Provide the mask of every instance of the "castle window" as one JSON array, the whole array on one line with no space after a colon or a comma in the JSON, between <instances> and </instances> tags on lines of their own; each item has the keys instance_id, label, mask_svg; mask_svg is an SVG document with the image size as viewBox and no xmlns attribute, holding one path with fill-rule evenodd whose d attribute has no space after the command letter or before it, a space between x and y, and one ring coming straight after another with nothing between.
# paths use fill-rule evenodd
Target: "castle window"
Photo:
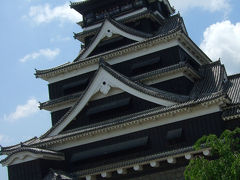
<instances>
[{"instance_id":1,"label":"castle window","mask_svg":"<svg viewBox=\"0 0 240 180\"><path fill-rule=\"evenodd\" d=\"M104 12L100 12L102 13L97 13L96 15L96 19L99 20L104 18Z\"/></svg>"},{"instance_id":2,"label":"castle window","mask_svg":"<svg viewBox=\"0 0 240 180\"><path fill-rule=\"evenodd\" d=\"M88 24L94 21L95 17L94 13L91 13L87 14L84 18L86 23L88 23Z\"/></svg>"},{"instance_id":3,"label":"castle window","mask_svg":"<svg viewBox=\"0 0 240 180\"><path fill-rule=\"evenodd\" d=\"M131 68L133 73L143 73L149 70L153 70L154 68L158 67L158 65L160 61L160 57L156 57L154 58L149 60L141 61L143 62L138 62L134 64L133 64Z\"/></svg>"},{"instance_id":4,"label":"castle window","mask_svg":"<svg viewBox=\"0 0 240 180\"><path fill-rule=\"evenodd\" d=\"M184 135L183 130L182 128L177 128L179 129L174 129L167 132L167 138L166 136L169 145L175 145L183 142L185 139Z\"/></svg>"},{"instance_id":5,"label":"castle window","mask_svg":"<svg viewBox=\"0 0 240 180\"><path fill-rule=\"evenodd\" d=\"M100 104L100 105L89 108L87 112L88 115L95 115L99 113L108 111L114 109L120 108L126 106L130 104L131 99L132 98L129 97L125 98L109 102L110 103Z\"/></svg>"}]
</instances>

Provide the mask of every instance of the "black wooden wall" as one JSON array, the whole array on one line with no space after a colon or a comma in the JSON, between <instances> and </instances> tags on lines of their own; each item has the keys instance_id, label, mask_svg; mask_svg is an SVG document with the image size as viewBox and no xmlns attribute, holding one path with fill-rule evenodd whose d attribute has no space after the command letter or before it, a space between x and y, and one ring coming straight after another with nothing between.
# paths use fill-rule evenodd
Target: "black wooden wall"
<instances>
[{"instance_id":1,"label":"black wooden wall","mask_svg":"<svg viewBox=\"0 0 240 180\"><path fill-rule=\"evenodd\" d=\"M194 85L194 83L187 78L183 76L184 77L180 77L166 81L158 83L151 85L151 86L165 91L174 93L182 95L189 95Z\"/></svg>"},{"instance_id":2,"label":"black wooden wall","mask_svg":"<svg viewBox=\"0 0 240 180\"><path fill-rule=\"evenodd\" d=\"M43 160L37 159L39 160L28 161L30 162L25 162L20 164L14 165L8 167L9 180L43 180L43 179L48 173L50 169L50 168L55 169L63 169L67 167L64 167L64 163L60 161Z\"/></svg>"},{"instance_id":3,"label":"black wooden wall","mask_svg":"<svg viewBox=\"0 0 240 180\"><path fill-rule=\"evenodd\" d=\"M112 163L130 159L145 155L181 148L188 146L193 145L196 140L204 135L213 134L219 135L225 128L223 120L221 120L221 113L215 113L207 115L169 124L162 126L149 129L117 137L81 146L68 149L64 151L66 156L67 166L73 171L92 167L91 168ZM104 154L90 158L81 160L77 162L72 162L71 158L74 153L77 153L106 146L113 145L117 143L124 142L135 139L142 137L148 137L148 141L147 144L136 148L128 149L114 152L109 154ZM181 138L173 144L172 141L174 139L168 139L168 133L178 129L182 129ZM175 138L180 138L176 136Z\"/></svg>"}]
</instances>

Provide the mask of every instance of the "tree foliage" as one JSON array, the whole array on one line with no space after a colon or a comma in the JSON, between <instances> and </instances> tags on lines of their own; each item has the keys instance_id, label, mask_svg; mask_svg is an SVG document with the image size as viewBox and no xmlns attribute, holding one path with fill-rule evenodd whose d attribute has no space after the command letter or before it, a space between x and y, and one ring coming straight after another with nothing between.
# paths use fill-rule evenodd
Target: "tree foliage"
<instances>
[{"instance_id":1,"label":"tree foliage","mask_svg":"<svg viewBox=\"0 0 240 180\"><path fill-rule=\"evenodd\" d=\"M240 180L240 128L236 128L234 131L226 130L218 137L215 135L204 136L197 141L194 146L195 149L198 150L204 147L208 147L211 148L211 160L207 159L202 156L198 156L191 160L184 173L186 180Z\"/></svg>"}]
</instances>

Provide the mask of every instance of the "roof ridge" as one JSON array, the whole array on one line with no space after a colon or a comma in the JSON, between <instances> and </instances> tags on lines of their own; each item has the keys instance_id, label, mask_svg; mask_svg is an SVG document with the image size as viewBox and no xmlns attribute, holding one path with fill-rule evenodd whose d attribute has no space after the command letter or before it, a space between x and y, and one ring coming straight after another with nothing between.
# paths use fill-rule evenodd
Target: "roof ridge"
<instances>
[{"instance_id":1,"label":"roof ridge","mask_svg":"<svg viewBox=\"0 0 240 180\"><path fill-rule=\"evenodd\" d=\"M228 77L229 79L240 78L240 73L236 73L238 74L229 75Z\"/></svg>"},{"instance_id":2,"label":"roof ridge","mask_svg":"<svg viewBox=\"0 0 240 180\"><path fill-rule=\"evenodd\" d=\"M42 109L46 106L47 106L57 103L73 99L77 98L84 92L82 91L72 94L60 97L56 99L49 100L45 102L41 103L40 104L39 108Z\"/></svg>"},{"instance_id":3,"label":"roof ridge","mask_svg":"<svg viewBox=\"0 0 240 180\"><path fill-rule=\"evenodd\" d=\"M39 139L36 137L36 136L32 138L23 142L19 142L21 143L15 145L9 146L4 147L0 146L1 148L0 153L5 151L11 148L13 148L19 146L23 146L21 145L26 146L30 144L35 140ZM25 143L29 143L29 144L25 144Z\"/></svg>"}]
</instances>

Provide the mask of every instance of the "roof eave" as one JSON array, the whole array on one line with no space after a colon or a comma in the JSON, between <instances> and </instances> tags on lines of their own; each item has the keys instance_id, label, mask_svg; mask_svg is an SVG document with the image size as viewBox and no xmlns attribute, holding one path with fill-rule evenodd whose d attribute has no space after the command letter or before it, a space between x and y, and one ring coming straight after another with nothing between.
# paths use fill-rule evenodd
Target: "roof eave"
<instances>
[{"instance_id":1,"label":"roof eave","mask_svg":"<svg viewBox=\"0 0 240 180\"><path fill-rule=\"evenodd\" d=\"M181 43L186 46L186 48L190 50L194 56L204 64L208 64L208 63L212 62L208 56L182 31L182 29L173 32L169 34L162 36L153 37L141 42L137 42L114 50L102 53L95 56L88 57L80 61L75 61L71 63L65 64L61 66L52 69L40 71L38 69L35 74L36 78L40 78L44 80L48 81L52 78L61 74L67 73L74 70L85 67L86 66L98 63L99 59L99 57L103 57L105 59L110 59L109 57L113 58L114 57L119 56L130 51L134 46L134 50L139 49L143 49L140 47L144 46L144 47L148 45L146 44L150 44L149 42L158 40L157 41L158 43L165 42L167 41L165 40L175 39L179 41ZM128 51L125 50L128 49Z\"/></svg>"},{"instance_id":2,"label":"roof eave","mask_svg":"<svg viewBox=\"0 0 240 180\"><path fill-rule=\"evenodd\" d=\"M213 97L208 100L202 100L202 102L193 101L191 104L184 106L185 103L177 105L181 108L174 107L176 106L170 107L170 109L166 112L164 111L161 113L148 114L147 116L143 115L143 117L139 116L133 116L138 119L136 119L130 120L136 122L134 121L144 122L147 120L153 120L155 116L156 117L163 117L172 116L172 114L175 114L185 112L189 112L189 108L193 107L196 108L198 107L195 105L199 105L204 107L208 107L215 104L218 105L224 104L230 100L227 97L225 93L220 92L219 95L217 94ZM69 139L73 139L85 136L91 136L95 134L96 133L102 132L106 132L106 129L115 129L111 127L114 126L120 126L122 127L126 125L127 126L133 124L127 121L122 123L124 124L117 124L117 125L110 123L112 124L108 127L107 125L101 128L102 129L98 129L92 128L94 129L85 132L79 131L74 131L69 134L66 134L66 138L63 133L58 139L58 136L49 139L47 137L46 140L47 141L37 142L31 145L37 147L44 147L58 143L62 143L69 140ZM42 137L43 139L46 137Z\"/></svg>"},{"instance_id":3,"label":"roof eave","mask_svg":"<svg viewBox=\"0 0 240 180\"><path fill-rule=\"evenodd\" d=\"M135 46L135 48L140 48L142 44L147 44L148 41L151 41L157 39L161 40L161 42L165 42L167 38L168 39L171 39L176 36L181 32L179 31L176 32L174 32L165 36L156 37L148 39L145 41L133 43L133 44L122 47L115 50L110 51L99 54L95 56L89 57L81 61L75 61L71 63L64 64L58 67L50 69L44 70L36 70L35 76L37 77L35 78L40 78L47 81L51 78L55 76L59 75L72 70L75 70L88 65L98 63L99 59L99 57L103 57L104 59L109 59L108 56L114 57L115 56L119 56L121 53L118 52L121 51L126 52L123 50L131 48ZM78 59L78 58L79 57L75 58Z\"/></svg>"}]
</instances>

